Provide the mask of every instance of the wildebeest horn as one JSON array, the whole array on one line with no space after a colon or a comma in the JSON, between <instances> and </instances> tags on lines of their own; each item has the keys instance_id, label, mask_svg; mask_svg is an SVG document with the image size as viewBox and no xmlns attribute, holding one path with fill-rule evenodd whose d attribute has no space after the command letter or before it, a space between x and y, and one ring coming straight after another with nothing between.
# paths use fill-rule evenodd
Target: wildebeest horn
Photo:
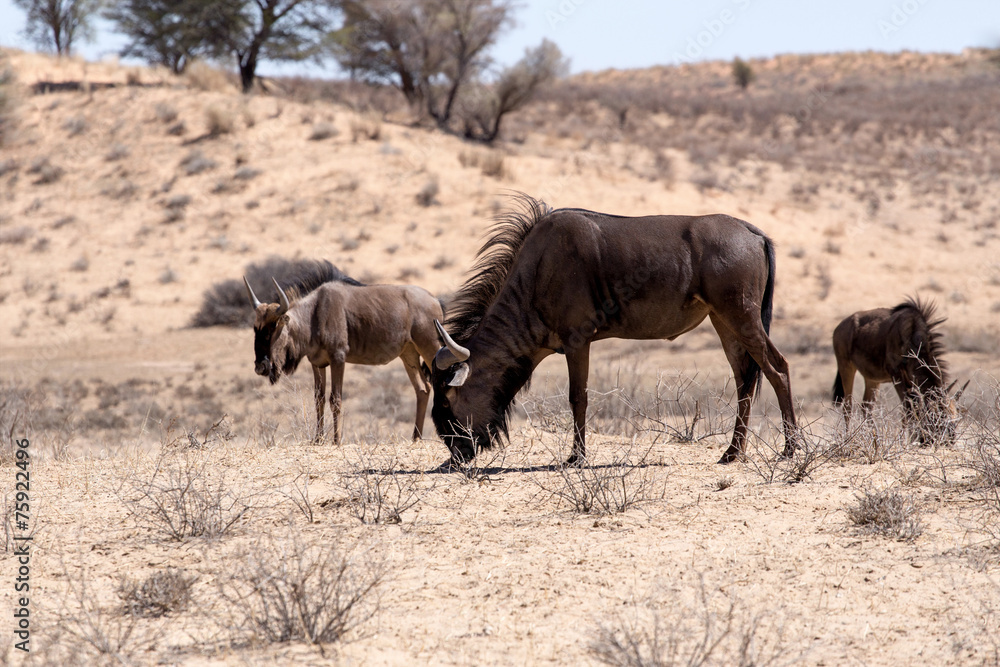
<instances>
[{"instance_id":1,"label":"wildebeest horn","mask_svg":"<svg viewBox=\"0 0 1000 667\"><path fill-rule=\"evenodd\" d=\"M286 313L290 306L288 298L274 277L271 278L279 294L280 306L281 306L278 312L277 311L277 316L280 316Z\"/></svg>"},{"instance_id":2,"label":"wildebeest horn","mask_svg":"<svg viewBox=\"0 0 1000 667\"><path fill-rule=\"evenodd\" d=\"M444 343L445 347L440 350L435 357L434 364L440 370L444 370L457 363L463 362L469 359L471 355L469 350L455 342L443 327L438 320L434 320L435 326L439 335Z\"/></svg>"},{"instance_id":3,"label":"wildebeest horn","mask_svg":"<svg viewBox=\"0 0 1000 667\"><path fill-rule=\"evenodd\" d=\"M250 299L255 310L261 305L261 303L256 296L253 291L246 277L244 276L244 280Z\"/></svg>"}]
</instances>

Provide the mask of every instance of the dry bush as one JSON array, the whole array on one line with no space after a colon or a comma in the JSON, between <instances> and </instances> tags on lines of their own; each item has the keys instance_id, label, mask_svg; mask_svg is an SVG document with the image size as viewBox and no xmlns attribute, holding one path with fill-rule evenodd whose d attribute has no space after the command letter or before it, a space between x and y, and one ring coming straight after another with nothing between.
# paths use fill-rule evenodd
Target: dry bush
<instances>
[{"instance_id":1,"label":"dry bush","mask_svg":"<svg viewBox=\"0 0 1000 667\"><path fill-rule=\"evenodd\" d=\"M308 139L311 141L321 141L338 135L339 131L334 125L328 122L319 122L312 126Z\"/></svg>"},{"instance_id":2,"label":"dry bush","mask_svg":"<svg viewBox=\"0 0 1000 667\"><path fill-rule=\"evenodd\" d=\"M235 124L235 116L233 112L227 109L214 105L208 107L205 111L206 128L208 135L215 137L233 132Z\"/></svg>"},{"instance_id":3,"label":"dry bush","mask_svg":"<svg viewBox=\"0 0 1000 667\"><path fill-rule=\"evenodd\" d=\"M19 245L24 243L35 234L35 230L31 226L22 225L15 227L6 227L0 228L0 245L4 244Z\"/></svg>"},{"instance_id":4,"label":"dry bush","mask_svg":"<svg viewBox=\"0 0 1000 667\"><path fill-rule=\"evenodd\" d=\"M376 141L382 139L382 121L377 115L369 113L362 116L351 121L351 134L352 142L357 142L361 139Z\"/></svg>"},{"instance_id":5,"label":"dry bush","mask_svg":"<svg viewBox=\"0 0 1000 667\"><path fill-rule=\"evenodd\" d=\"M75 137L85 132L88 128L88 123L85 117L81 115L77 115L66 119L62 124L62 128L67 132L70 137Z\"/></svg>"},{"instance_id":6,"label":"dry bush","mask_svg":"<svg viewBox=\"0 0 1000 667\"><path fill-rule=\"evenodd\" d=\"M425 487L421 485L422 480L418 475L400 473L396 454L378 456L362 453L358 458L350 462L350 471L341 479L348 493L347 505L353 515L364 524L397 524L402 522L402 514L416 506L434 488L435 484Z\"/></svg>"},{"instance_id":7,"label":"dry bush","mask_svg":"<svg viewBox=\"0 0 1000 667\"><path fill-rule=\"evenodd\" d=\"M159 121L165 124L173 123L178 117L178 112L176 108L167 102L158 102L154 107L154 114Z\"/></svg>"},{"instance_id":8,"label":"dry bush","mask_svg":"<svg viewBox=\"0 0 1000 667\"><path fill-rule=\"evenodd\" d=\"M428 207L438 203L437 198L440 188L436 178L427 182L416 195L415 198L418 204L424 207Z\"/></svg>"},{"instance_id":9,"label":"dry bush","mask_svg":"<svg viewBox=\"0 0 1000 667\"><path fill-rule=\"evenodd\" d=\"M122 603L124 615L141 617L157 618L169 613L184 611L192 600L192 586L197 580L197 576L187 576L181 571L171 568L154 573L141 581L124 576L119 583L116 592Z\"/></svg>"},{"instance_id":10,"label":"dry bush","mask_svg":"<svg viewBox=\"0 0 1000 667\"><path fill-rule=\"evenodd\" d=\"M16 123L16 108L18 99L15 93L16 78L14 72L8 65L5 55L0 54L0 147L9 142L12 137Z\"/></svg>"},{"instance_id":11,"label":"dry bush","mask_svg":"<svg viewBox=\"0 0 1000 667\"><path fill-rule=\"evenodd\" d=\"M505 165L505 157L503 153L498 151L488 151L481 156L480 163L480 167L481 173L485 176L494 178L499 180L508 176L508 171Z\"/></svg>"},{"instance_id":12,"label":"dry bush","mask_svg":"<svg viewBox=\"0 0 1000 667\"><path fill-rule=\"evenodd\" d=\"M129 148L125 145L120 143L113 143L105 157L105 161L111 162L120 160L129 156L130 152Z\"/></svg>"},{"instance_id":13,"label":"dry bush","mask_svg":"<svg viewBox=\"0 0 1000 667\"><path fill-rule=\"evenodd\" d=\"M574 511L582 513L605 514L621 513L647 502L664 499L665 495L665 478L656 474L660 464L648 461L652 449L637 450L634 439L628 449L618 454L608 463L593 463L587 462L577 465L562 465L557 467L555 477L533 478L534 482L552 498Z\"/></svg>"},{"instance_id":14,"label":"dry bush","mask_svg":"<svg viewBox=\"0 0 1000 667\"><path fill-rule=\"evenodd\" d=\"M37 176L33 183L37 185L54 183L61 179L65 172L63 168L57 165L52 164L48 157L42 157L34 159L26 171L30 174L36 174Z\"/></svg>"},{"instance_id":15,"label":"dry bush","mask_svg":"<svg viewBox=\"0 0 1000 667\"><path fill-rule=\"evenodd\" d=\"M231 609L233 630L241 641L268 643L300 640L315 644L340 641L374 617L379 611L378 589L386 576L384 563L367 550L344 549L340 545L307 541L304 536L293 535L280 539L262 539L238 555L238 563L227 563L228 576L220 576L219 592Z\"/></svg>"},{"instance_id":16,"label":"dry bush","mask_svg":"<svg viewBox=\"0 0 1000 667\"><path fill-rule=\"evenodd\" d=\"M165 539L178 541L191 537L219 538L232 530L258 508L261 494L246 490L245 482L228 473L228 469L222 466L210 466L207 457L185 452L178 456L163 452L157 457L151 473L134 469L124 470L119 489L119 497L126 505L136 523Z\"/></svg>"},{"instance_id":17,"label":"dry bush","mask_svg":"<svg viewBox=\"0 0 1000 667\"><path fill-rule=\"evenodd\" d=\"M230 77L226 73L200 61L196 61L189 64L185 69L183 76L189 87L199 90L205 91L224 92L229 91L234 87Z\"/></svg>"},{"instance_id":18,"label":"dry bush","mask_svg":"<svg viewBox=\"0 0 1000 667\"><path fill-rule=\"evenodd\" d=\"M78 573L65 575L69 588L58 611L58 625L44 654L47 664L73 665L118 664L137 664L139 654L145 654L161 640L164 634L164 626L149 621L116 605L104 605L89 583L89 572L81 569Z\"/></svg>"},{"instance_id":19,"label":"dry bush","mask_svg":"<svg viewBox=\"0 0 1000 667\"><path fill-rule=\"evenodd\" d=\"M189 176L198 174L218 167L217 162L205 156L201 150L194 149L185 156L179 164L184 173Z\"/></svg>"},{"instance_id":20,"label":"dry bush","mask_svg":"<svg viewBox=\"0 0 1000 667\"><path fill-rule=\"evenodd\" d=\"M509 174L505 167L505 158L503 153L497 150L477 150L461 151L458 156L459 161L462 166L468 168L480 168L481 172L484 176L500 179L506 178Z\"/></svg>"},{"instance_id":21,"label":"dry bush","mask_svg":"<svg viewBox=\"0 0 1000 667\"><path fill-rule=\"evenodd\" d=\"M783 626L769 622L763 615L749 612L737 598L708 593L703 579L699 577L698 583L687 588L694 594L694 602L689 602L683 594L673 594L672 599L660 601L649 600L633 605L628 616L619 612L610 622L599 625L589 648L591 655L600 663L617 667L646 667L731 665L762 667L795 663L789 656L792 650L786 643ZM799 646L797 659L801 659L806 650Z\"/></svg>"},{"instance_id":22,"label":"dry bush","mask_svg":"<svg viewBox=\"0 0 1000 667\"><path fill-rule=\"evenodd\" d=\"M848 519L863 531L907 541L912 541L922 533L924 527L920 520L920 512L912 497L906 496L894 489L876 490L868 488L863 490L860 495L856 495L856 503L846 508Z\"/></svg>"},{"instance_id":23,"label":"dry bush","mask_svg":"<svg viewBox=\"0 0 1000 667\"><path fill-rule=\"evenodd\" d=\"M996 545L1000 545L1000 384L995 382L988 390L993 396L984 396L970 412L971 427L966 435L967 447L964 454L964 466L974 474L973 487L978 498L980 510L980 528Z\"/></svg>"}]
</instances>

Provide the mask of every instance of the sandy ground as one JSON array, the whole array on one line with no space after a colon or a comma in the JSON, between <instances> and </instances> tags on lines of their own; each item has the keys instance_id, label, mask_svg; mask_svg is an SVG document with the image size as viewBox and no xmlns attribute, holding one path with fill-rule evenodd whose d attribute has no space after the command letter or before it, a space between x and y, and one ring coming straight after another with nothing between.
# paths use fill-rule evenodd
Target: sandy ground
<instances>
[{"instance_id":1,"label":"sandy ground","mask_svg":"<svg viewBox=\"0 0 1000 667\"><path fill-rule=\"evenodd\" d=\"M577 664L594 661L602 627L679 638L681 654L691 650L691 638L731 627L711 664L735 664L740 639L752 637L757 664L995 664L1000 657L1000 556L967 458L976 441L975 424L995 401L1000 364L1000 269L994 212L998 183L978 181L985 209L944 224L935 201L917 196L898 178L874 215L854 198L835 194L852 184L844 174L826 174L820 194L804 204L787 197L791 186L817 177L767 162L717 167L738 180L732 191L697 189L685 154L672 150L677 177L665 186L623 167L653 159L643 147L608 143L587 151L573 139L534 133L502 147L505 176L492 177L466 162L491 152L430 130L384 121L377 141L352 138L352 128L375 121L343 106L240 95L216 83L206 90L158 72L131 70L144 83L163 85L40 95L21 91L15 136L0 154L0 355L5 397L16 387L33 390L34 419L6 420L33 437L32 492L38 527L31 576L37 664L92 662L93 644L79 619L95 619L104 636L122 629L115 589L123 575L140 579L172 566L197 577L191 604L160 619L143 619L116 653L127 664L197 664ZM544 361L516 419L511 445L468 474L435 472L446 451L438 440L407 443L414 401L401 364L347 369L344 447L308 444L313 420L307 371L274 388L253 374L250 330L187 328L206 288L269 256L324 257L364 281L413 282L445 297L459 287L489 224L510 189L544 197L548 203L626 214L727 212L751 221L775 239L779 249L774 339L789 359L798 407L817 443L831 438L838 420L826 405L834 368L828 335L839 320L854 310L895 304L911 293L932 297L944 316L952 375L970 382L963 439L951 450L892 447L872 465L850 455L822 462L802 484L780 482L787 468L774 462L776 405L768 387L755 410L756 445L748 463L722 468L714 464L727 443L732 418L729 370L709 325L671 343L611 341L594 347L590 476L613 475L622 456L636 466L622 484L638 501L621 514L580 513L562 498L577 474L551 467L568 453L564 366L558 357ZM377 612L341 642L318 648L302 643L251 642L232 626L241 606L228 604L218 588L248 567L246 554L298 543L354 554L360 575L382 572ZM223 538L169 541L132 501L161 459L176 467L193 461L254 509ZM692 443L653 431L618 398L629 391L649 403L658 378L672 388L679 378L694 379L684 397L711 406ZM896 489L918 507L925 528L913 541L870 534L852 525L845 510L872 489ZM63 80L126 81L125 68L8 52L20 84ZM392 525L359 522L352 499L375 479L416 502ZM311 523L291 499L304 478L310 480ZM181 163L196 151L215 164L191 175ZM433 205L420 206L414 197L432 181L440 186ZM230 133L207 135L211 114L232 124ZM308 140L321 122L337 128L327 140ZM885 432L898 439L897 414L889 413ZM939 176L959 186L975 177L951 173ZM10 550L3 552L5 578L15 570ZM13 607L12 585L3 586L4 609ZM226 414L221 430L205 431Z\"/></svg>"}]
</instances>

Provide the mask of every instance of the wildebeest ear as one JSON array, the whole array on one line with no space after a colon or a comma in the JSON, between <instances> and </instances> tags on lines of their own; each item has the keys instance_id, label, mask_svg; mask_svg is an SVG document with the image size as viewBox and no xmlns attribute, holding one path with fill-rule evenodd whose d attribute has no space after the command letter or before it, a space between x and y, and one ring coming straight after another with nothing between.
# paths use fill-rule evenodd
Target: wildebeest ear
<instances>
[{"instance_id":1,"label":"wildebeest ear","mask_svg":"<svg viewBox=\"0 0 1000 667\"><path fill-rule=\"evenodd\" d=\"M455 368L456 369L453 377L447 382L448 386L457 387L462 386L467 379L470 373L470 368L468 363L463 362L458 364Z\"/></svg>"}]
</instances>

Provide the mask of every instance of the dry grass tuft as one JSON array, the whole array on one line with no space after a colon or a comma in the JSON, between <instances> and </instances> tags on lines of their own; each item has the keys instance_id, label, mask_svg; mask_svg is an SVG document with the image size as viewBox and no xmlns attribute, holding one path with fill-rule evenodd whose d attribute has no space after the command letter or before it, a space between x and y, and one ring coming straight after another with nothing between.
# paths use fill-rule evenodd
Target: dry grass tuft
<instances>
[{"instance_id":1,"label":"dry grass tuft","mask_svg":"<svg viewBox=\"0 0 1000 667\"><path fill-rule=\"evenodd\" d=\"M205 156L202 151L195 149L188 153L181 161L179 165L186 175L190 176L214 169L218 166L217 162Z\"/></svg>"},{"instance_id":2,"label":"dry grass tuft","mask_svg":"<svg viewBox=\"0 0 1000 667\"><path fill-rule=\"evenodd\" d=\"M436 178L427 182L415 196L416 202L423 207L429 207L438 203L437 198L440 188Z\"/></svg>"},{"instance_id":3,"label":"dry grass tuft","mask_svg":"<svg viewBox=\"0 0 1000 667\"><path fill-rule=\"evenodd\" d=\"M398 461L394 455L381 457L363 455L351 463L350 472L342 479L348 493L347 504L352 514L363 523L370 524L384 523L389 524L401 524L403 513L413 508L434 488L434 483L426 488L422 487L420 476L398 473Z\"/></svg>"},{"instance_id":4,"label":"dry grass tuft","mask_svg":"<svg viewBox=\"0 0 1000 667\"><path fill-rule=\"evenodd\" d=\"M307 541L304 536L296 535L279 540L269 539L261 540L238 556L239 562L229 569L230 574L220 582L220 595L230 604L234 631L245 641L267 643L297 641L305 641L311 644L337 642L372 619L379 611L378 588L387 575L383 563L370 552L358 550L343 550L337 545Z\"/></svg>"},{"instance_id":5,"label":"dry grass tuft","mask_svg":"<svg viewBox=\"0 0 1000 667\"><path fill-rule=\"evenodd\" d=\"M16 115L16 109L18 102L18 98L15 92L16 80L13 70L8 67L6 61L6 56L0 54L0 147L9 142L13 135L17 120Z\"/></svg>"},{"instance_id":6,"label":"dry grass tuft","mask_svg":"<svg viewBox=\"0 0 1000 667\"><path fill-rule=\"evenodd\" d=\"M894 489L879 490L865 489L856 498L855 504L847 508L848 519L863 531L907 541L915 540L922 532L924 527L920 520L920 511L911 497L905 496Z\"/></svg>"},{"instance_id":7,"label":"dry grass tuft","mask_svg":"<svg viewBox=\"0 0 1000 667\"><path fill-rule=\"evenodd\" d=\"M313 125L312 126L308 139L311 141L321 141L338 135L339 131L333 124L326 122L320 122Z\"/></svg>"},{"instance_id":8,"label":"dry grass tuft","mask_svg":"<svg viewBox=\"0 0 1000 667\"><path fill-rule=\"evenodd\" d=\"M196 61L190 64L185 70L183 77L190 87L199 90L213 92L229 92L234 87L229 75L200 61Z\"/></svg>"},{"instance_id":9,"label":"dry grass tuft","mask_svg":"<svg viewBox=\"0 0 1000 667\"><path fill-rule=\"evenodd\" d=\"M643 503L663 499L665 495L665 477L657 474L660 466L647 460L651 450L636 452L634 441L627 450L617 455L608 464L586 463L579 465L563 465L556 468L556 476L533 479L539 486L560 504L576 512L608 515L624 512Z\"/></svg>"},{"instance_id":10,"label":"dry grass tuft","mask_svg":"<svg viewBox=\"0 0 1000 667\"><path fill-rule=\"evenodd\" d=\"M122 602L124 614L133 616L157 618L169 613L184 611L192 600L192 586L197 580L197 576L186 576L183 572L169 567L167 570L159 571L140 581L126 576L122 578L116 592Z\"/></svg>"},{"instance_id":11,"label":"dry grass tuft","mask_svg":"<svg viewBox=\"0 0 1000 667\"><path fill-rule=\"evenodd\" d=\"M781 624L769 623L763 615L749 612L738 599L709 593L701 577L694 586L684 586L668 600L660 601L649 600L632 606L629 615L617 614L611 622L599 625L589 648L591 655L600 663L617 667L662 667L682 665L693 667L706 667L714 665L764 666L794 664L789 658L790 651ZM693 601L687 600L686 592L695 596ZM806 651L801 648L799 658Z\"/></svg>"},{"instance_id":12,"label":"dry grass tuft","mask_svg":"<svg viewBox=\"0 0 1000 667\"><path fill-rule=\"evenodd\" d=\"M35 234L35 230L31 226L22 225L15 227L8 227L0 228L0 245L5 244L18 245L23 244Z\"/></svg>"},{"instance_id":13,"label":"dry grass tuft","mask_svg":"<svg viewBox=\"0 0 1000 667\"><path fill-rule=\"evenodd\" d=\"M235 126L235 116L233 112L227 109L214 105L208 107L205 111L206 129L209 136L215 137L231 133Z\"/></svg>"},{"instance_id":14,"label":"dry grass tuft","mask_svg":"<svg viewBox=\"0 0 1000 667\"><path fill-rule=\"evenodd\" d=\"M120 498L126 505L136 523L163 538L178 541L193 537L219 538L228 533L245 520L258 506L259 494L246 490L242 482L234 481L225 467L209 466L208 457L186 452L177 457L167 454L159 454L152 471L145 474L135 469L126 471L122 480Z\"/></svg>"}]
</instances>

